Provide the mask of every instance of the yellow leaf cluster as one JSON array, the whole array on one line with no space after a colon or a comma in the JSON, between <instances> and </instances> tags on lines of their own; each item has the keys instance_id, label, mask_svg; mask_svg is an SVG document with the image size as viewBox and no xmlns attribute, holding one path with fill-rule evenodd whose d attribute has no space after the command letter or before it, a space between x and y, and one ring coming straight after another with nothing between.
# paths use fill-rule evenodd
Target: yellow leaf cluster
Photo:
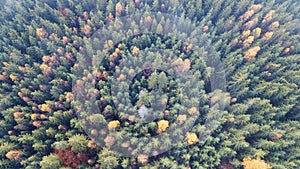
<instances>
[{"instance_id":1,"label":"yellow leaf cluster","mask_svg":"<svg viewBox=\"0 0 300 169\"><path fill-rule=\"evenodd\" d=\"M90 140L87 145L89 148L93 149L97 148L97 144L94 140Z\"/></svg>"},{"instance_id":2,"label":"yellow leaf cluster","mask_svg":"<svg viewBox=\"0 0 300 169\"><path fill-rule=\"evenodd\" d=\"M6 154L6 157L11 160L15 160L19 159L21 151L22 150L12 150L10 151Z\"/></svg>"},{"instance_id":3,"label":"yellow leaf cluster","mask_svg":"<svg viewBox=\"0 0 300 169\"><path fill-rule=\"evenodd\" d=\"M52 68L47 65L43 63L43 64L40 65L40 69L41 69L44 75L48 75L51 74L52 70L50 69Z\"/></svg>"},{"instance_id":4,"label":"yellow leaf cluster","mask_svg":"<svg viewBox=\"0 0 300 169\"><path fill-rule=\"evenodd\" d=\"M275 12L275 10L270 10L264 17L262 23L263 23L267 22L271 20L273 15Z\"/></svg>"},{"instance_id":5,"label":"yellow leaf cluster","mask_svg":"<svg viewBox=\"0 0 300 169\"><path fill-rule=\"evenodd\" d=\"M31 114L31 120L33 120L33 121L38 119L40 116L40 114L34 113L35 114Z\"/></svg>"},{"instance_id":6,"label":"yellow leaf cluster","mask_svg":"<svg viewBox=\"0 0 300 169\"><path fill-rule=\"evenodd\" d=\"M270 26L269 24L268 30L271 31L272 31L278 28L280 24L278 21L273 22Z\"/></svg>"},{"instance_id":7,"label":"yellow leaf cluster","mask_svg":"<svg viewBox=\"0 0 300 169\"><path fill-rule=\"evenodd\" d=\"M231 42L231 46L235 46L239 44L239 42L238 38L236 38Z\"/></svg>"},{"instance_id":8,"label":"yellow leaf cluster","mask_svg":"<svg viewBox=\"0 0 300 169\"><path fill-rule=\"evenodd\" d=\"M177 120L177 121L180 125L184 124L187 119L187 117L184 113L184 115L178 115Z\"/></svg>"},{"instance_id":9,"label":"yellow leaf cluster","mask_svg":"<svg viewBox=\"0 0 300 169\"><path fill-rule=\"evenodd\" d=\"M199 140L196 134L191 132L187 132L185 136L185 141L189 144L187 145L192 145L197 143Z\"/></svg>"},{"instance_id":10,"label":"yellow leaf cluster","mask_svg":"<svg viewBox=\"0 0 300 169\"><path fill-rule=\"evenodd\" d=\"M253 11L257 12L262 8L262 4L254 4L248 9L251 10L255 10Z\"/></svg>"},{"instance_id":11,"label":"yellow leaf cluster","mask_svg":"<svg viewBox=\"0 0 300 169\"><path fill-rule=\"evenodd\" d=\"M118 128L120 126L120 122L117 120L112 120L114 121L110 121L108 124L108 129L111 130Z\"/></svg>"},{"instance_id":12,"label":"yellow leaf cluster","mask_svg":"<svg viewBox=\"0 0 300 169\"><path fill-rule=\"evenodd\" d=\"M243 168L246 169L271 169L272 167L263 160L259 159L260 158L254 159L252 159L248 157L246 158L244 158L242 163L240 164L245 167Z\"/></svg>"},{"instance_id":13,"label":"yellow leaf cluster","mask_svg":"<svg viewBox=\"0 0 300 169\"><path fill-rule=\"evenodd\" d=\"M252 32L255 37L259 37L261 34L261 28L257 27L258 28L255 28Z\"/></svg>"},{"instance_id":14,"label":"yellow leaf cluster","mask_svg":"<svg viewBox=\"0 0 300 169\"><path fill-rule=\"evenodd\" d=\"M146 24L147 23L151 23L153 21L151 17L152 16L147 16L145 19Z\"/></svg>"},{"instance_id":15,"label":"yellow leaf cluster","mask_svg":"<svg viewBox=\"0 0 300 169\"><path fill-rule=\"evenodd\" d=\"M132 50L132 54L134 54L135 55L140 53L140 51L138 47L134 46Z\"/></svg>"},{"instance_id":16,"label":"yellow leaf cluster","mask_svg":"<svg viewBox=\"0 0 300 169\"><path fill-rule=\"evenodd\" d=\"M244 47L248 47L252 45L250 44L252 44L254 40L254 36L249 36L243 43Z\"/></svg>"},{"instance_id":17,"label":"yellow leaf cluster","mask_svg":"<svg viewBox=\"0 0 300 169\"><path fill-rule=\"evenodd\" d=\"M272 32L266 32L263 37L264 40L268 40L271 39L274 33Z\"/></svg>"},{"instance_id":18,"label":"yellow leaf cluster","mask_svg":"<svg viewBox=\"0 0 300 169\"><path fill-rule=\"evenodd\" d=\"M42 39L43 38L47 35L47 33L45 29L43 28L36 28L36 35L40 38Z\"/></svg>"},{"instance_id":19,"label":"yellow leaf cluster","mask_svg":"<svg viewBox=\"0 0 300 169\"><path fill-rule=\"evenodd\" d=\"M59 36L55 33L51 33L49 37L50 40L56 40L58 37Z\"/></svg>"},{"instance_id":20,"label":"yellow leaf cluster","mask_svg":"<svg viewBox=\"0 0 300 169\"><path fill-rule=\"evenodd\" d=\"M239 20L245 21L252 17L252 16L262 8L262 5L260 4L255 4L250 7L248 9L243 15L239 17Z\"/></svg>"},{"instance_id":21,"label":"yellow leaf cluster","mask_svg":"<svg viewBox=\"0 0 300 169\"><path fill-rule=\"evenodd\" d=\"M157 122L159 132L160 131L165 131L169 126L169 121L165 120L161 120Z\"/></svg>"},{"instance_id":22,"label":"yellow leaf cluster","mask_svg":"<svg viewBox=\"0 0 300 169\"><path fill-rule=\"evenodd\" d=\"M231 101L231 103L233 103L237 102L237 98L232 98Z\"/></svg>"},{"instance_id":23,"label":"yellow leaf cluster","mask_svg":"<svg viewBox=\"0 0 300 169\"><path fill-rule=\"evenodd\" d=\"M121 52L122 51L118 48L116 48L115 51L115 53L120 54Z\"/></svg>"},{"instance_id":24,"label":"yellow leaf cluster","mask_svg":"<svg viewBox=\"0 0 300 169\"><path fill-rule=\"evenodd\" d=\"M113 47L114 43L112 40L108 40L107 42L107 46L110 48Z\"/></svg>"},{"instance_id":25,"label":"yellow leaf cluster","mask_svg":"<svg viewBox=\"0 0 300 169\"><path fill-rule=\"evenodd\" d=\"M3 67L9 67L9 63L7 62L3 62L1 63L5 66Z\"/></svg>"},{"instance_id":26,"label":"yellow leaf cluster","mask_svg":"<svg viewBox=\"0 0 300 169\"><path fill-rule=\"evenodd\" d=\"M283 135L279 133L275 133L277 134L271 134L271 139L273 140L277 140L281 138L282 138Z\"/></svg>"},{"instance_id":27,"label":"yellow leaf cluster","mask_svg":"<svg viewBox=\"0 0 300 169\"><path fill-rule=\"evenodd\" d=\"M259 46L255 46L255 47L249 49L245 52L244 59L246 60L250 60L255 58L257 54L260 50L260 47Z\"/></svg>"},{"instance_id":28,"label":"yellow leaf cluster","mask_svg":"<svg viewBox=\"0 0 300 169\"><path fill-rule=\"evenodd\" d=\"M227 119L227 122L233 123L235 120L235 118L233 117L231 117Z\"/></svg>"},{"instance_id":29,"label":"yellow leaf cluster","mask_svg":"<svg viewBox=\"0 0 300 169\"><path fill-rule=\"evenodd\" d=\"M89 13L85 11L83 14L84 19L87 20L89 19Z\"/></svg>"},{"instance_id":30,"label":"yellow leaf cluster","mask_svg":"<svg viewBox=\"0 0 300 169\"><path fill-rule=\"evenodd\" d=\"M243 26L245 29L249 29L255 26L256 23L257 25L258 19L257 17L245 23Z\"/></svg>"},{"instance_id":31,"label":"yellow leaf cluster","mask_svg":"<svg viewBox=\"0 0 300 169\"><path fill-rule=\"evenodd\" d=\"M63 35L62 42L64 45L68 43L70 40L68 37L64 36Z\"/></svg>"},{"instance_id":32,"label":"yellow leaf cluster","mask_svg":"<svg viewBox=\"0 0 300 169\"><path fill-rule=\"evenodd\" d=\"M124 81L126 79L126 75L122 74L121 73L117 79L117 81Z\"/></svg>"},{"instance_id":33,"label":"yellow leaf cluster","mask_svg":"<svg viewBox=\"0 0 300 169\"><path fill-rule=\"evenodd\" d=\"M181 72L186 72L190 69L191 63L189 59L185 59L184 61L180 58L176 59L173 63L172 61L172 66L178 67L177 68L177 70Z\"/></svg>"},{"instance_id":34,"label":"yellow leaf cluster","mask_svg":"<svg viewBox=\"0 0 300 169\"><path fill-rule=\"evenodd\" d=\"M246 38L251 34L251 31L249 30L245 31L243 31L241 35L241 38L245 39Z\"/></svg>"},{"instance_id":35,"label":"yellow leaf cluster","mask_svg":"<svg viewBox=\"0 0 300 169\"><path fill-rule=\"evenodd\" d=\"M284 54L288 54L290 52L290 48L286 48L284 51Z\"/></svg>"},{"instance_id":36,"label":"yellow leaf cluster","mask_svg":"<svg viewBox=\"0 0 300 169\"><path fill-rule=\"evenodd\" d=\"M133 69L129 69L128 74L132 77L133 77L137 74L135 74L135 70Z\"/></svg>"},{"instance_id":37,"label":"yellow leaf cluster","mask_svg":"<svg viewBox=\"0 0 300 169\"><path fill-rule=\"evenodd\" d=\"M239 20L245 21L252 17L255 12L254 10L249 10L247 11L243 14L243 15L239 17Z\"/></svg>"},{"instance_id":38,"label":"yellow leaf cluster","mask_svg":"<svg viewBox=\"0 0 300 169\"><path fill-rule=\"evenodd\" d=\"M12 115L14 115L14 119L19 119L23 117L23 113L21 112L16 112Z\"/></svg>"},{"instance_id":39,"label":"yellow leaf cluster","mask_svg":"<svg viewBox=\"0 0 300 169\"><path fill-rule=\"evenodd\" d=\"M39 105L39 109L44 112L51 112L51 109L49 105L47 104L41 104L43 105Z\"/></svg>"},{"instance_id":40,"label":"yellow leaf cluster","mask_svg":"<svg viewBox=\"0 0 300 169\"><path fill-rule=\"evenodd\" d=\"M21 66L18 66L18 70L19 70L23 73L25 74L26 72L26 68Z\"/></svg>"},{"instance_id":41,"label":"yellow leaf cluster","mask_svg":"<svg viewBox=\"0 0 300 169\"><path fill-rule=\"evenodd\" d=\"M69 103L73 101L73 94L71 92L67 92L65 98L66 96L66 102Z\"/></svg>"},{"instance_id":42,"label":"yellow leaf cluster","mask_svg":"<svg viewBox=\"0 0 300 169\"><path fill-rule=\"evenodd\" d=\"M203 32L207 32L209 29L209 27L207 25L203 27L202 30Z\"/></svg>"},{"instance_id":43,"label":"yellow leaf cluster","mask_svg":"<svg viewBox=\"0 0 300 169\"><path fill-rule=\"evenodd\" d=\"M119 56L121 52L122 51L118 48L116 48L114 52L110 55L110 59L111 61L115 60L115 58Z\"/></svg>"},{"instance_id":44,"label":"yellow leaf cluster","mask_svg":"<svg viewBox=\"0 0 300 169\"><path fill-rule=\"evenodd\" d=\"M44 63L45 61L45 63L49 61L50 59L51 61L51 57L49 56L43 56L42 59Z\"/></svg>"},{"instance_id":45,"label":"yellow leaf cluster","mask_svg":"<svg viewBox=\"0 0 300 169\"><path fill-rule=\"evenodd\" d=\"M85 24L81 29L81 32L85 35L90 35L91 33L91 27L89 25Z\"/></svg>"},{"instance_id":46,"label":"yellow leaf cluster","mask_svg":"<svg viewBox=\"0 0 300 169\"><path fill-rule=\"evenodd\" d=\"M143 164L147 163L149 158L148 157L146 154L139 154L137 158L138 162L142 164Z\"/></svg>"},{"instance_id":47,"label":"yellow leaf cluster","mask_svg":"<svg viewBox=\"0 0 300 169\"><path fill-rule=\"evenodd\" d=\"M12 81L14 81L18 80L18 77L12 74L9 75L11 76L9 76Z\"/></svg>"},{"instance_id":48,"label":"yellow leaf cluster","mask_svg":"<svg viewBox=\"0 0 300 169\"><path fill-rule=\"evenodd\" d=\"M114 19L114 17L112 13L109 13L109 14L106 19L109 21L115 20Z\"/></svg>"},{"instance_id":49,"label":"yellow leaf cluster","mask_svg":"<svg viewBox=\"0 0 300 169\"><path fill-rule=\"evenodd\" d=\"M193 108L188 109L188 113L191 115L195 115L193 114L197 113L197 108L195 107L191 107Z\"/></svg>"},{"instance_id":50,"label":"yellow leaf cluster","mask_svg":"<svg viewBox=\"0 0 300 169\"><path fill-rule=\"evenodd\" d=\"M41 114L40 117L40 119L44 120L48 119L48 116L44 114Z\"/></svg>"},{"instance_id":51,"label":"yellow leaf cluster","mask_svg":"<svg viewBox=\"0 0 300 169\"><path fill-rule=\"evenodd\" d=\"M116 6L116 12L119 16L120 15L123 9L123 7L121 3L117 3Z\"/></svg>"},{"instance_id":52,"label":"yellow leaf cluster","mask_svg":"<svg viewBox=\"0 0 300 169\"><path fill-rule=\"evenodd\" d=\"M38 128L40 128L42 125L42 121L35 121L31 124L34 124L32 125Z\"/></svg>"}]
</instances>

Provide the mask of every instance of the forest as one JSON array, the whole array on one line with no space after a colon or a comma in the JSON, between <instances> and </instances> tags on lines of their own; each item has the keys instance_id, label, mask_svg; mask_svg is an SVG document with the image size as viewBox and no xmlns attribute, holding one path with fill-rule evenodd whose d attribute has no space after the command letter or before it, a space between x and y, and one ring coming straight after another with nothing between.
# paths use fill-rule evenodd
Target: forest
<instances>
[{"instance_id":1,"label":"forest","mask_svg":"<svg viewBox=\"0 0 300 169\"><path fill-rule=\"evenodd\" d=\"M0 169L163 169L297 169L300 165L300 0L294 0L98 0L0 0Z\"/></svg>"}]
</instances>

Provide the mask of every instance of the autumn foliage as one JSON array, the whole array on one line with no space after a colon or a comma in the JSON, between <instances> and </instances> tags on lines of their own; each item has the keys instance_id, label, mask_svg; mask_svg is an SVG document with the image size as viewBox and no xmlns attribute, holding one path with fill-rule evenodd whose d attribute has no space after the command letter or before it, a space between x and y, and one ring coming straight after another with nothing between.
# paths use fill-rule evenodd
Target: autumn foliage
<instances>
[{"instance_id":1,"label":"autumn foliage","mask_svg":"<svg viewBox=\"0 0 300 169\"><path fill-rule=\"evenodd\" d=\"M117 120L113 120L115 121L110 121L108 124L108 129L111 130L118 128L120 126L120 122Z\"/></svg>"},{"instance_id":2,"label":"autumn foliage","mask_svg":"<svg viewBox=\"0 0 300 169\"><path fill-rule=\"evenodd\" d=\"M185 138L185 140L189 146L190 145L196 144L199 140L196 134L196 133L191 132L187 132Z\"/></svg>"},{"instance_id":3,"label":"autumn foliage","mask_svg":"<svg viewBox=\"0 0 300 169\"><path fill-rule=\"evenodd\" d=\"M36 30L36 34L40 39L41 37L41 39L46 37L47 35L47 33L45 29L43 28L37 28Z\"/></svg>"},{"instance_id":4,"label":"autumn foliage","mask_svg":"<svg viewBox=\"0 0 300 169\"><path fill-rule=\"evenodd\" d=\"M299 0L285 0L263 1L251 0L237 1L220 0L210 1L190 0L186 1L174 0L90 0L86 1L60 0L56 1L46 0L1 0L0 5L0 129L0 169L36 168L47 169L75 169L163 168L183 168L188 169L211 168L229 169L238 168L252 169L287 168L296 168L300 165L299 132L300 127L299 116L300 73L299 64L300 59L299 30ZM130 156L122 156L123 151Z\"/></svg>"},{"instance_id":5,"label":"autumn foliage","mask_svg":"<svg viewBox=\"0 0 300 169\"><path fill-rule=\"evenodd\" d=\"M6 155L7 158L11 160L19 160L20 158L21 150L13 150L9 151Z\"/></svg>"},{"instance_id":6,"label":"autumn foliage","mask_svg":"<svg viewBox=\"0 0 300 169\"><path fill-rule=\"evenodd\" d=\"M73 169L78 169L78 166L83 163L87 162L89 158L88 157L86 153L82 152L80 152L76 153L71 150L71 147L67 148L69 149L63 150L55 149L54 152L54 154L57 154L62 162L64 166L69 167L71 167Z\"/></svg>"},{"instance_id":7,"label":"autumn foliage","mask_svg":"<svg viewBox=\"0 0 300 169\"><path fill-rule=\"evenodd\" d=\"M166 130L169 126L169 122L166 120L161 120L157 122L158 128L158 130L162 132Z\"/></svg>"},{"instance_id":8,"label":"autumn foliage","mask_svg":"<svg viewBox=\"0 0 300 169\"><path fill-rule=\"evenodd\" d=\"M257 54L260 50L261 48L258 46L254 46L256 47L251 48L246 51L244 55L244 59L248 61L249 60L255 59L254 58L258 55Z\"/></svg>"},{"instance_id":9,"label":"autumn foliage","mask_svg":"<svg viewBox=\"0 0 300 169\"><path fill-rule=\"evenodd\" d=\"M254 159L252 159L248 157L246 158L244 158L242 163L241 164L244 168L245 169L271 169L272 167L263 160L259 159L260 158Z\"/></svg>"}]
</instances>

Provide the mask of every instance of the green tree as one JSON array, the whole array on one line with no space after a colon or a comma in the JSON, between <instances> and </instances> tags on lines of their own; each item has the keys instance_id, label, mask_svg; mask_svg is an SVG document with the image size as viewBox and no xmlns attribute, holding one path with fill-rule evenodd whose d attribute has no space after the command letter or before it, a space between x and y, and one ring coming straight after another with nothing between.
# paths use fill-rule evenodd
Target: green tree
<instances>
[{"instance_id":1,"label":"green tree","mask_svg":"<svg viewBox=\"0 0 300 169\"><path fill-rule=\"evenodd\" d=\"M87 150L88 149L87 145L88 141L86 137L86 136L79 134L77 134L69 138L68 142L71 147L72 147L72 151L77 152L82 152Z\"/></svg>"},{"instance_id":2,"label":"green tree","mask_svg":"<svg viewBox=\"0 0 300 169\"><path fill-rule=\"evenodd\" d=\"M63 166L62 165L62 164L59 157L56 155L50 154L52 155L46 156L45 155L40 163L41 169L56 169Z\"/></svg>"},{"instance_id":3,"label":"green tree","mask_svg":"<svg viewBox=\"0 0 300 169\"><path fill-rule=\"evenodd\" d=\"M102 168L117 168L115 167L119 166L120 159L119 155L114 152L109 150L105 148L98 154L98 161L101 165Z\"/></svg>"}]
</instances>

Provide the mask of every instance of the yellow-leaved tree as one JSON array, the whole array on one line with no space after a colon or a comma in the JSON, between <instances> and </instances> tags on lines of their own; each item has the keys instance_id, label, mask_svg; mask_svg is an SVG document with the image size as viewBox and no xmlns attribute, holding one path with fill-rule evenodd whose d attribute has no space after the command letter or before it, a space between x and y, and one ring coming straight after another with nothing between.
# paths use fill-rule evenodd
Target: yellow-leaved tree
<instances>
[{"instance_id":1,"label":"yellow-leaved tree","mask_svg":"<svg viewBox=\"0 0 300 169\"><path fill-rule=\"evenodd\" d=\"M244 168L245 169L271 169L272 167L267 163L265 161L258 158L256 159L252 159L249 157L245 157L247 158L244 158L242 163L241 164Z\"/></svg>"},{"instance_id":2,"label":"yellow-leaved tree","mask_svg":"<svg viewBox=\"0 0 300 169\"><path fill-rule=\"evenodd\" d=\"M260 50L261 48L259 46L255 46L255 47L249 49L245 52L244 59L247 60L247 61L255 58L257 54Z\"/></svg>"}]
</instances>

